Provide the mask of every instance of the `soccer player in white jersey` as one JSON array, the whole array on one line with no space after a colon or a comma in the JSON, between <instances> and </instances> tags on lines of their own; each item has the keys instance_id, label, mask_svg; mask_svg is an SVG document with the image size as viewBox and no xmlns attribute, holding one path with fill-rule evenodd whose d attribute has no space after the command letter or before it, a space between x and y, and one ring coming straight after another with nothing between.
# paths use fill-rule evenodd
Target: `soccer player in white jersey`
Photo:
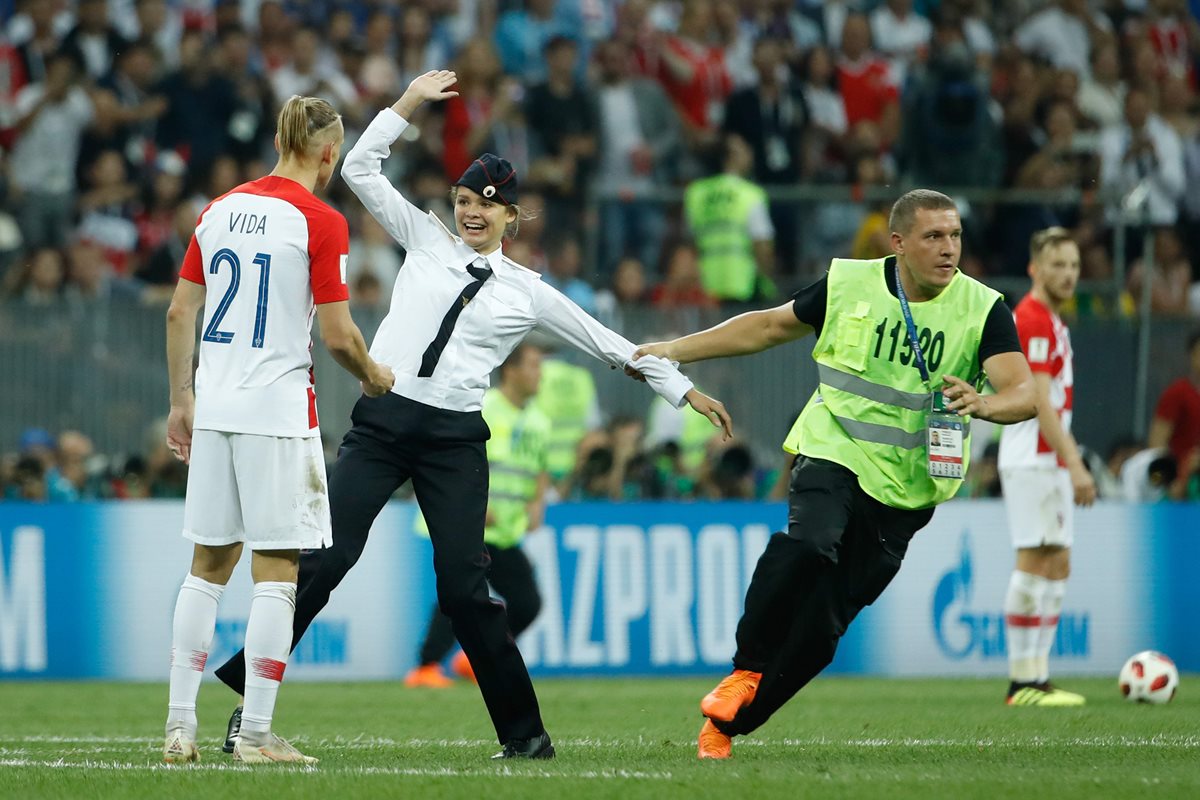
<instances>
[{"instance_id":1,"label":"soccer player in white jersey","mask_svg":"<svg viewBox=\"0 0 1200 800\"><path fill-rule=\"evenodd\" d=\"M168 421L168 443L178 458L190 464L184 514L184 536L195 543L193 559L175 606L164 760L169 763L198 762L196 698L213 635L219 599L245 545L252 549L253 594L245 640L250 665L241 733L233 758L244 763L315 763L271 731L273 709L291 645L299 551L331 544L331 526L324 461L313 388L310 329L315 311L324 342L338 362L360 380L366 395L386 394L395 380L390 369L373 361L349 313L345 271L349 235L345 218L313 195L328 185L339 159L344 132L339 114L323 99L292 96L280 112L275 146L281 156L272 174L240 186L212 202L199 217L167 318L167 350L171 408ZM193 384L196 316L205 306L198 367Z\"/></svg>"},{"instance_id":2,"label":"soccer player in white jersey","mask_svg":"<svg viewBox=\"0 0 1200 800\"><path fill-rule=\"evenodd\" d=\"M1006 702L1015 706L1077 706L1085 703L1083 696L1056 688L1049 682L1049 655L1054 643L1070 567L1070 550L1073 540L1073 505L1091 506L1096 497L1096 487L1070 432L1073 398L1073 358L1068 330L1057 312L1073 297L1080 273L1080 250L1065 229L1056 227L1037 232L1031 239L1031 290L1015 308L1014 315L1021 344L1034 376L1038 398L1038 417L1003 429L999 457L1001 480L1016 559L1005 602L1006 634L1010 671L1010 685Z\"/></svg>"}]
</instances>

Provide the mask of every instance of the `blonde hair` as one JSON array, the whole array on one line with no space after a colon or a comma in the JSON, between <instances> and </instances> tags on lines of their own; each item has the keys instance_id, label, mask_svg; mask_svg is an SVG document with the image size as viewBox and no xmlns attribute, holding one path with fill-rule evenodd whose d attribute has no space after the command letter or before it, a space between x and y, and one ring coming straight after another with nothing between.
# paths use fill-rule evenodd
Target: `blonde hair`
<instances>
[{"instance_id":1,"label":"blonde hair","mask_svg":"<svg viewBox=\"0 0 1200 800\"><path fill-rule=\"evenodd\" d=\"M1055 226L1037 232L1032 236L1030 246L1030 257L1035 260L1044 250L1066 243L1074 243L1074 239L1065 227Z\"/></svg>"},{"instance_id":2,"label":"blonde hair","mask_svg":"<svg viewBox=\"0 0 1200 800\"><path fill-rule=\"evenodd\" d=\"M327 143L325 136L337 126L336 136L340 137L340 125L341 117L329 102L321 98L293 95L284 104L278 116L277 125L280 153L282 157L305 157L313 145Z\"/></svg>"},{"instance_id":3,"label":"blonde hair","mask_svg":"<svg viewBox=\"0 0 1200 800\"><path fill-rule=\"evenodd\" d=\"M512 240L516 238L519 232L520 222L538 218L538 213L514 203L506 206L516 211L516 218L511 222L507 222L503 235L503 239ZM456 185L451 187L450 194L452 205L456 202L459 187Z\"/></svg>"}]
</instances>

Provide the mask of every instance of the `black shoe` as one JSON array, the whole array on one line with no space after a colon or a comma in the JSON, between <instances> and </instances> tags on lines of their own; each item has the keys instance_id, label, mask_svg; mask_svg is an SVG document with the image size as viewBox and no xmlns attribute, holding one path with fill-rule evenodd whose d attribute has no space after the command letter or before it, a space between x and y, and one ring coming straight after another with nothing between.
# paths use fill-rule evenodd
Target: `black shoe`
<instances>
[{"instance_id":1,"label":"black shoe","mask_svg":"<svg viewBox=\"0 0 1200 800\"><path fill-rule=\"evenodd\" d=\"M240 733L243 707L240 705L234 709L228 722L226 738L222 748L223 752L230 754L234 752L235 745Z\"/></svg>"},{"instance_id":2,"label":"black shoe","mask_svg":"<svg viewBox=\"0 0 1200 800\"><path fill-rule=\"evenodd\" d=\"M555 757L555 750L547 733L543 732L539 735L530 739L517 739L511 740L505 744L503 750L492 757L493 760L518 758L531 759L550 759Z\"/></svg>"}]
</instances>

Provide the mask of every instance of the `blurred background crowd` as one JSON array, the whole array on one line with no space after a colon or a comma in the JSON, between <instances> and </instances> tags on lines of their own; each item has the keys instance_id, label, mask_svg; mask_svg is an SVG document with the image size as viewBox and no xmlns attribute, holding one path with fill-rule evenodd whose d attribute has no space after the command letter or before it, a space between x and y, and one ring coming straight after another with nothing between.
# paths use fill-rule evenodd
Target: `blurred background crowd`
<instances>
[{"instance_id":1,"label":"blurred background crowd","mask_svg":"<svg viewBox=\"0 0 1200 800\"><path fill-rule=\"evenodd\" d=\"M1200 29L1193 0L311 0L0 0L0 306L54 318L101 304L162 305L170 297L197 214L213 198L271 169L276 111L292 93L325 96L343 113L348 142L420 72L449 66L458 72L460 97L422 110L385 169L412 201L452 222L447 188L476 154L489 149L512 160L521 177L521 204L535 214L506 251L617 330L636 311L663 313L778 300L813 279L833 255L872 258L890 253L886 210L901 186L960 189L966 240L962 269L991 283L1023 291L1029 234L1054 224L1069 227L1081 245L1084 283L1069 315L1075 318L1131 318L1144 296L1158 318L1200 316L1200 120L1197 75ZM653 408L648 419L590 417L573 442L570 468L557 476L563 497L765 497L777 492L780 464L763 465L744 444L720 449L664 432ZM153 428L136 456L97 455L83 433L31 428L0 462L5 495L29 497L178 496L186 473L166 457ZM366 313L384 310L404 255L337 180L327 197L351 222L351 302ZM1165 486L1183 485L1195 460L1184 447ZM1192 429L1200 445L1200 424L1178 419L1166 436ZM1109 465L1118 484L1123 451L1114 445ZM1189 397L1178 407L1200 416L1200 395ZM971 491L994 491L981 468Z\"/></svg>"}]
</instances>

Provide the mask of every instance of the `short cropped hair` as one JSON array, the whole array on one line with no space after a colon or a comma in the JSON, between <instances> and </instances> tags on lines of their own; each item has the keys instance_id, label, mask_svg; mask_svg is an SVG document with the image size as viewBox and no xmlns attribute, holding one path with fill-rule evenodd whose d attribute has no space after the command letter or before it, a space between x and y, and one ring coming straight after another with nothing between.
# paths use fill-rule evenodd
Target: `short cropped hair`
<instances>
[{"instance_id":1,"label":"short cropped hair","mask_svg":"<svg viewBox=\"0 0 1200 800\"><path fill-rule=\"evenodd\" d=\"M1030 259L1035 259L1045 250L1056 247L1065 243L1074 243L1074 239L1066 228L1055 226L1037 232L1030 238Z\"/></svg>"},{"instance_id":2,"label":"short cropped hair","mask_svg":"<svg viewBox=\"0 0 1200 800\"><path fill-rule=\"evenodd\" d=\"M922 210L957 210L956 204L949 196L933 190L925 189L915 189L906 193L897 200L892 208L889 219L889 227L890 231L906 234L911 230L917 211Z\"/></svg>"},{"instance_id":3,"label":"short cropped hair","mask_svg":"<svg viewBox=\"0 0 1200 800\"><path fill-rule=\"evenodd\" d=\"M499 366L501 375L513 368L518 367L521 363L526 353L532 351L543 352L541 347L534 343L527 341L522 341Z\"/></svg>"}]
</instances>

